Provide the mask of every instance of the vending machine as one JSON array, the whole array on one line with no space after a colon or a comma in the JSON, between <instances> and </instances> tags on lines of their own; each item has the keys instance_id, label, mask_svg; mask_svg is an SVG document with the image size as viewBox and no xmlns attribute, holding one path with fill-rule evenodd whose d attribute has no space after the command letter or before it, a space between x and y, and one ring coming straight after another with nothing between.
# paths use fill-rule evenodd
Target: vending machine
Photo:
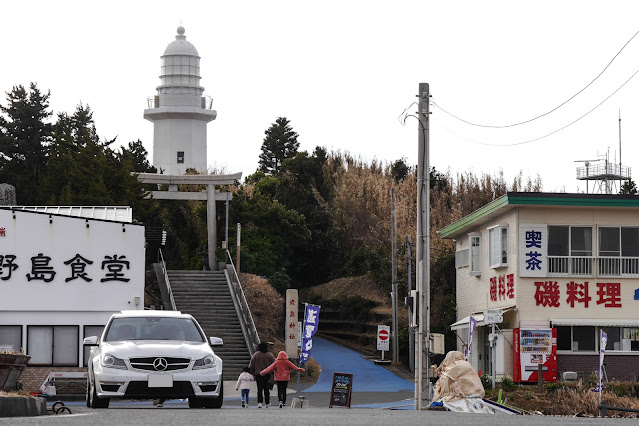
<instances>
[{"instance_id":1,"label":"vending machine","mask_svg":"<svg viewBox=\"0 0 639 426\"><path fill-rule=\"evenodd\" d=\"M556 329L523 329L515 328L513 332L513 381L518 383L525 382L538 382L538 366L542 365L542 373L544 381L557 382L557 344Z\"/></svg>"}]
</instances>

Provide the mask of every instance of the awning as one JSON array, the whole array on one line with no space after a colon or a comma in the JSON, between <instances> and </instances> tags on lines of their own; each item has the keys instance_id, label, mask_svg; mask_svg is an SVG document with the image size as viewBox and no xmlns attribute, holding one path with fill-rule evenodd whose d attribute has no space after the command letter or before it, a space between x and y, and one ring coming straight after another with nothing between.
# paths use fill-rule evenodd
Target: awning
<instances>
[{"instance_id":1,"label":"awning","mask_svg":"<svg viewBox=\"0 0 639 426\"><path fill-rule=\"evenodd\" d=\"M602 319L582 318L577 319L550 319L552 326L590 326L613 327L639 327L639 319Z\"/></svg>"},{"instance_id":2,"label":"awning","mask_svg":"<svg viewBox=\"0 0 639 426\"><path fill-rule=\"evenodd\" d=\"M467 316L456 322L450 326L452 330L456 330L466 328L470 327L469 326L470 316ZM484 315L482 314L475 314L473 315L472 315L477 322L477 327L482 326L485 324L483 323Z\"/></svg>"},{"instance_id":3,"label":"awning","mask_svg":"<svg viewBox=\"0 0 639 426\"><path fill-rule=\"evenodd\" d=\"M450 325L452 331L460 329L467 328L469 327L469 322L470 316L466 316L460 320ZM477 322L478 327L486 325L483 321L484 317L482 310L481 313L476 313L472 315ZM517 305L507 305L509 306L494 308L489 309L499 309L504 313L514 308Z\"/></svg>"}]
</instances>

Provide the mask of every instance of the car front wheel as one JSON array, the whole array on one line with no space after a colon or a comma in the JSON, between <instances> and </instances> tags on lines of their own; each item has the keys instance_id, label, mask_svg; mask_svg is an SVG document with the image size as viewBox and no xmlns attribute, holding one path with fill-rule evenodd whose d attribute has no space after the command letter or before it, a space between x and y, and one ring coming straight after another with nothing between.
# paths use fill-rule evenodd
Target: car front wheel
<instances>
[{"instance_id":1,"label":"car front wheel","mask_svg":"<svg viewBox=\"0 0 639 426\"><path fill-rule=\"evenodd\" d=\"M108 408L110 400L108 398L102 399L98 398L96 390L95 381L94 375L90 377L88 385L87 390L87 405L91 408Z\"/></svg>"}]
</instances>

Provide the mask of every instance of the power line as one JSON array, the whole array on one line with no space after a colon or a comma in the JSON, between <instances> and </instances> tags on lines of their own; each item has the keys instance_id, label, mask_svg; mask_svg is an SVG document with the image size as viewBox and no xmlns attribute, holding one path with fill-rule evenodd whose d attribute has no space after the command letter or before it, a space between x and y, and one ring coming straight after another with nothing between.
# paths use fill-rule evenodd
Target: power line
<instances>
[{"instance_id":1,"label":"power line","mask_svg":"<svg viewBox=\"0 0 639 426\"><path fill-rule=\"evenodd\" d=\"M526 144L538 141L561 131L571 126L585 117L595 110L613 96L620 90L633 78L639 73L639 69L637 69L626 81L608 96L595 106L585 113L579 117L568 124L547 134L544 135L537 138L525 141L512 143L500 144L487 143L478 141L470 140L471 141L478 144L488 146L514 146Z\"/></svg>"},{"instance_id":2,"label":"power line","mask_svg":"<svg viewBox=\"0 0 639 426\"><path fill-rule=\"evenodd\" d=\"M569 102L589 87L605 72L625 48L639 33L639 31L637 31L614 56L601 72L589 83L585 87L557 106L547 112L530 119L512 124L502 125L488 125L476 123L466 120L446 110L432 100L430 101L446 114L462 122L472 126L486 128L493 128L497 129L513 127L529 123L552 113L560 108Z\"/></svg>"}]
</instances>

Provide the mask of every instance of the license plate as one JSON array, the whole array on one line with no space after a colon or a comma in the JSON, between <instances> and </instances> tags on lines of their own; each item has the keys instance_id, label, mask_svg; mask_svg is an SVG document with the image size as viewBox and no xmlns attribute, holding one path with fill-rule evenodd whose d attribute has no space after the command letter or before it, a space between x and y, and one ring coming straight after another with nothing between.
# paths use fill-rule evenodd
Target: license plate
<instances>
[{"instance_id":1,"label":"license plate","mask_svg":"<svg viewBox=\"0 0 639 426\"><path fill-rule=\"evenodd\" d=\"M148 388L156 387L154 388L170 387L174 386L173 385L173 379L172 374L148 374Z\"/></svg>"}]
</instances>

